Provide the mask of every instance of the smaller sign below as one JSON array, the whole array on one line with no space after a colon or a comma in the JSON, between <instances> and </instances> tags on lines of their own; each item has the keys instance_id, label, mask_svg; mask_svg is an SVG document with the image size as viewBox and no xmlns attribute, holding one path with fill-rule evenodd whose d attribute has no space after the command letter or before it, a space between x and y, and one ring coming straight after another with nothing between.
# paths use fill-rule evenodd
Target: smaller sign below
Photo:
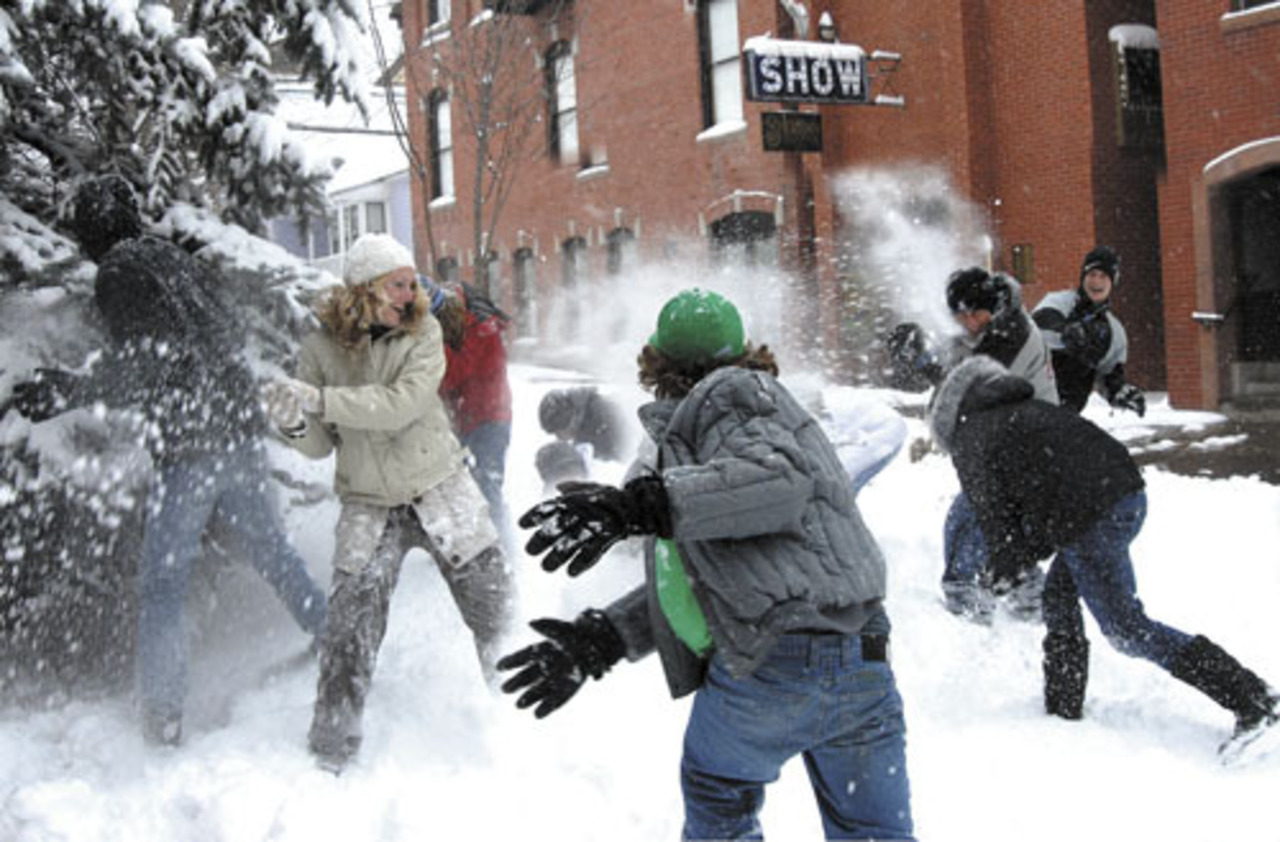
<instances>
[{"instance_id":1,"label":"smaller sign below","mask_svg":"<svg viewBox=\"0 0 1280 842\"><path fill-rule=\"evenodd\" d=\"M764 151L807 152L821 152L823 148L821 118L818 113L785 112L765 112L761 113L762 125L763 147Z\"/></svg>"}]
</instances>

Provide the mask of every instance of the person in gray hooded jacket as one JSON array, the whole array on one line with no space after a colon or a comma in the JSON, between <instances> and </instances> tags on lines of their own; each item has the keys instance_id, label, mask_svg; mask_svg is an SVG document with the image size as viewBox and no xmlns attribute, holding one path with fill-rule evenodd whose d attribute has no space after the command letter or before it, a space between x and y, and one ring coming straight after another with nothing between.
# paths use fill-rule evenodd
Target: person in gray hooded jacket
<instances>
[{"instance_id":1,"label":"person in gray hooded jacket","mask_svg":"<svg viewBox=\"0 0 1280 842\"><path fill-rule=\"evenodd\" d=\"M658 399L639 410L653 446L653 464L637 469L623 489L590 483L564 483L561 495L528 511L519 524L537 529L526 547L550 572L566 564L571 577L591 567L610 546L628 535L646 535L645 583L601 611L589 609L572 622L541 618L531 624L546 639L499 660L498 669L517 671L502 689L521 694L516 704L543 718L569 700L590 675L597 679L624 657L635 661L657 650L673 697L696 693L685 736L681 775L687 839L757 838L764 787L792 756L803 755L828 838L911 839L912 832L902 704L887 656L889 624L883 605L886 562L856 508L853 486L821 428L776 379L777 365L767 347L745 344L737 308L718 294L692 289L670 299L639 359L641 381Z\"/></svg>"}]
</instances>

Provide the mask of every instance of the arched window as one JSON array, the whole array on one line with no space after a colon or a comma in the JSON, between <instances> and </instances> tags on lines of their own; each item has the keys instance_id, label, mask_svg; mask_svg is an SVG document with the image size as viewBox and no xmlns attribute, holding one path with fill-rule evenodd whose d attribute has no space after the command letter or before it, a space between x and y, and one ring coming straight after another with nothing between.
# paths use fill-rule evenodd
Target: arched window
<instances>
[{"instance_id":1,"label":"arched window","mask_svg":"<svg viewBox=\"0 0 1280 842\"><path fill-rule=\"evenodd\" d=\"M699 45L704 128L743 119L743 111L737 0L701 0L698 9Z\"/></svg>"},{"instance_id":2,"label":"arched window","mask_svg":"<svg viewBox=\"0 0 1280 842\"><path fill-rule=\"evenodd\" d=\"M636 235L629 229L620 227L612 230L607 236L607 247L606 270L609 275L618 275L634 264Z\"/></svg>"},{"instance_id":3,"label":"arched window","mask_svg":"<svg viewBox=\"0 0 1280 842\"><path fill-rule=\"evenodd\" d=\"M427 114L428 118L429 150L431 177L431 199L454 197L453 153L449 96L444 89L438 88L432 91L428 98Z\"/></svg>"},{"instance_id":4,"label":"arched window","mask_svg":"<svg viewBox=\"0 0 1280 842\"><path fill-rule=\"evenodd\" d=\"M576 337L580 322L582 283L586 270L586 242L584 238L575 236L564 241L561 248L561 278L565 304L565 327L567 335Z\"/></svg>"},{"instance_id":5,"label":"arched window","mask_svg":"<svg viewBox=\"0 0 1280 842\"><path fill-rule=\"evenodd\" d=\"M773 214L762 211L745 211L726 215L711 223L711 241L714 256L719 264L756 268L770 268L777 265L776 221Z\"/></svg>"},{"instance_id":6,"label":"arched window","mask_svg":"<svg viewBox=\"0 0 1280 842\"><path fill-rule=\"evenodd\" d=\"M576 83L572 47L568 41L558 41L547 50L545 67L548 109L549 150L553 159L563 163L576 163L579 158L578 118L576 98Z\"/></svg>"},{"instance_id":7,"label":"arched window","mask_svg":"<svg viewBox=\"0 0 1280 842\"><path fill-rule=\"evenodd\" d=\"M460 280L459 264L456 258L452 257L445 257L438 260L436 264L436 280L442 284L456 283Z\"/></svg>"}]
</instances>

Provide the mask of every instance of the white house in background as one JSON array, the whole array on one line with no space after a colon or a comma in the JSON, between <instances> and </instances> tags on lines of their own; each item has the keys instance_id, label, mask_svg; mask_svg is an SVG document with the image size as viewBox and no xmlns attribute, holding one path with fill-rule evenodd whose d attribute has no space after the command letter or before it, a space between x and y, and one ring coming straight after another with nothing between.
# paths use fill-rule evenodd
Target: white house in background
<instances>
[{"instance_id":1,"label":"white house in background","mask_svg":"<svg viewBox=\"0 0 1280 842\"><path fill-rule=\"evenodd\" d=\"M326 188L327 204L325 219L312 219L306 227L298 218L276 218L269 223L268 238L315 265L340 276L343 253L359 235L370 232L389 233L413 251L413 236L408 159L393 130L392 116L381 88L371 105L370 119L367 125L355 106L339 101L327 106L315 99L310 85L283 83L276 84L280 101L276 112L305 143L312 153L329 161L335 174ZM396 89L398 107L403 108L403 89Z\"/></svg>"}]
</instances>

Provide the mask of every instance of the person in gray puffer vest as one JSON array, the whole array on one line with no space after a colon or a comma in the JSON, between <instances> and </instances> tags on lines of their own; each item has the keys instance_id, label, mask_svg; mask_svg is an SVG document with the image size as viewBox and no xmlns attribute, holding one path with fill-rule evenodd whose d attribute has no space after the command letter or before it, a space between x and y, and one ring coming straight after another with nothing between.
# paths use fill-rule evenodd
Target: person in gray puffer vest
<instances>
[{"instance_id":1,"label":"person in gray puffer vest","mask_svg":"<svg viewBox=\"0 0 1280 842\"><path fill-rule=\"evenodd\" d=\"M567 565L569 576L579 575L627 535L645 535L645 583L602 610L586 610L572 622L541 618L530 625L546 639L499 660L498 669L516 671L501 689L520 694L516 704L543 718L569 700L589 676L599 678L623 657L636 661L657 650L673 697L696 693L685 736L681 774L687 839L757 838L764 790L791 756L804 756L828 838L912 839L902 702L887 657L889 622L883 605L887 572L881 551L857 510L852 483L820 426L776 379L777 367L769 348L745 343L740 315L731 303L717 294L692 288L670 299L639 359L641 383L658 398L639 410L651 442L651 458L634 464L625 487L566 482L560 496L533 507L519 524L536 530L525 548L550 572Z\"/></svg>"},{"instance_id":2,"label":"person in gray puffer vest","mask_svg":"<svg viewBox=\"0 0 1280 842\"><path fill-rule=\"evenodd\" d=\"M927 418L936 441L951 457L963 489L973 505L991 553L988 575L995 579L1015 579L1020 570L1056 553L1044 586L1044 700L1047 713L1071 720L1083 718L1089 651L1080 603L1084 603L1109 642L1122 653L1150 661L1205 694L1236 716L1234 735L1220 749L1224 760L1232 760L1280 719L1277 692L1204 635L1193 636L1149 618L1137 594L1130 546L1140 532L1147 510L1144 479L1123 444L1072 411L1032 399L1032 385L992 360L978 356L957 367L937 390Z\"/></svg>"},{"instance_id":3,"label":"person in gray puffer vest","mask_svg":"<svg viewBox=\"0 0 1280 842\"><path fill-rule=\"evenodd\" d=\"M1079 413L1095 389L1101 392L1111 406L1136 412L1141 418L1145 413L1145 396L1137 387L1126 382L1124 366L1127 360L1127 335L1120 321L1110 310L1111 296L1120 279L1120 259L1108 246L1098 246L1087 254L1082 264L1079 283L1075 289L1049 292L1033 310L1032 317L1042 333L1050 351L1061 403Z\"/></svg>"}]
</instances>

